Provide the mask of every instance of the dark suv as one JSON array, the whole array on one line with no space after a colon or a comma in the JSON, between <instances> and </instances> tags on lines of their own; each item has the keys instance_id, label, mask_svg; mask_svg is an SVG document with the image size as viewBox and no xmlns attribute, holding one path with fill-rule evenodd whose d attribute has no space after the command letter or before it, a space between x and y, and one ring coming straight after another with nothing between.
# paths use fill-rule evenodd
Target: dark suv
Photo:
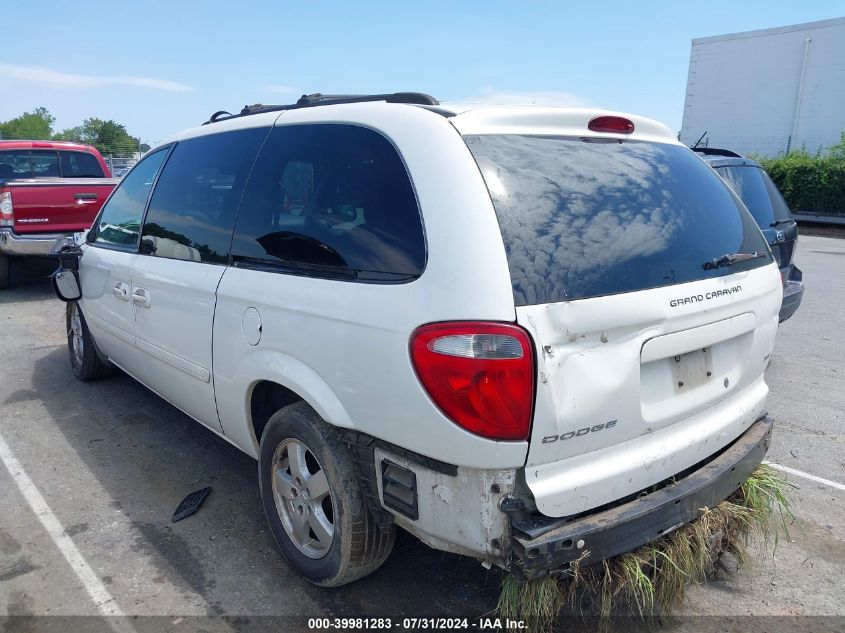
<instances>
[{"instance_id":1,"label":"dark suv","mask_svg":"<svg viewBox=\"0 0 845 633\"><path fill-rule=\"evenodd\" d=\"M793 218L789 208L773 181L758 163L729 150L710 148L693 148L698 154L730 185L751 213L765 235L780 270L784 286L783 301L779 316L780 323L793 315L801 303L804 289L801 271L792 263L798 236L797 224Z\"/></svg>"}]
</instances>

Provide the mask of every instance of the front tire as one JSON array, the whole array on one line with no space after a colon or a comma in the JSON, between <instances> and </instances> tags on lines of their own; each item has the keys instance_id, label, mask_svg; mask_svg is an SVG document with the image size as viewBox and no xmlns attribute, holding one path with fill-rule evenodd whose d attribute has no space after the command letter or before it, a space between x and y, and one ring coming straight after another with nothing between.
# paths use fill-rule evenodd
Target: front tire
<instances>
[{"instance_id":1,"label":"front tire","mask_svg":"<svg viewBox=\"0 0 845 633\"><path fill-rule=\"evenodd\" d=\"M272 416L264 429L260 443L259 480L262 502L274 537L287 562L309 581L320 586L329 587L347 584L371 573L381 566L392 551L396 527L380 528L367 507L355 467L339 432L328 424L304 401L285 407Z\"/></svg>"},{"instance_id":2,"label":"front tire","mask_svg":"<svg viewBox=\"0 0 845 633\"><path fill-rule=\"evenodd\" d=\"M77 302L71 302L67 304L66 318L68 347L72 372L78 379L86 382L114 375L115 369L112 365L101 360L97 353L95 345L82 312Z\"/></svg>"}]
</instances>

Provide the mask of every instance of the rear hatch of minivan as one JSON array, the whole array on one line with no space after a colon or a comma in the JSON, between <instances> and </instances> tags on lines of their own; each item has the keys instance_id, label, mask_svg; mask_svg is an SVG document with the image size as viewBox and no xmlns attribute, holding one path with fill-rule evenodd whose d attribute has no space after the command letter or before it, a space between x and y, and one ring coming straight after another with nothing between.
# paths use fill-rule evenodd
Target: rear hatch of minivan
<instances>
[{"instance_id":1,"label":"rear hatch of minivan","mask_svg":"<svg viewBox=\"0 0 845 633\"><path fill-rule=\"evenodd\" d=\"M511 125L498 132L495 125L457 125L483 174L497 214L509 263L518 323L532 334L536 350L537 386L531 438L523 477L539 512L550 517L572 516L640 492L709 459L741 435L764 412L767 389L763 377L776 333L781 296L780 278L760 229L732 191L690 151L668 135L596 134L588 131L589 115L584 113L582 134L570 120L557 135L547 113L541 129Z\"/></svg>"}]
</instances>

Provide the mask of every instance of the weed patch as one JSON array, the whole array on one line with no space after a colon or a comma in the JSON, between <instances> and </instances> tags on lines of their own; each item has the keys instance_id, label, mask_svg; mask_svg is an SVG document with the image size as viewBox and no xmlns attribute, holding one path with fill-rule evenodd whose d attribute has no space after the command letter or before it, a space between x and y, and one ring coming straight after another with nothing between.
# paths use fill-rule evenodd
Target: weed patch
<instances>
[{"instance_id":1,"label":"weed patch","mask_svg":"<svg viewBox=\"0 0 845 633\"><path fill-rule=\"evenodd\" d=\"M705 580L720 557L726 552L735 557L740 566L749 567L753 562L748 548L751 537L759 538L768 550L776 548L781 534L787 536L795 519L788 494L793 487L778 471L761 464L744 484L729 498L713 508L703 508L699 518L660 538L629 552L588 567L572 564L565 574L523 582L509 575L505 577L497 608L499 616L525 620L534 631L552 631L561 608L568 604L578 612L588 603L599 617L604 619L621 612L649 618L668 613L683 599L688 585Z\"/></svg>"}]
</instances>

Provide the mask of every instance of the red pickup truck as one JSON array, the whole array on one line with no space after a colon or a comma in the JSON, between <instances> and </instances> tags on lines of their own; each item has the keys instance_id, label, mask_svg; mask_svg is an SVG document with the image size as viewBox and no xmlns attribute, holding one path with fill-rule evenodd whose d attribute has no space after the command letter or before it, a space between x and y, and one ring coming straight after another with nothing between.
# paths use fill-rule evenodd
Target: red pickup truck
<instances>
[{"instance_id":1,"label":"red pickup truck","mask_svg":"<svg viewBox=\"0 0 845 633\"><path fill-rule=\"evenodd\" d=\"M109 170L100 153L92 146L66 142L36 141L0 141L0 290L8 287L10 279L10 263L14 257L48 255L58 239L81 233L89 228L102 205L119 180L110 178Z\"/></svg>"}]
</instances>

